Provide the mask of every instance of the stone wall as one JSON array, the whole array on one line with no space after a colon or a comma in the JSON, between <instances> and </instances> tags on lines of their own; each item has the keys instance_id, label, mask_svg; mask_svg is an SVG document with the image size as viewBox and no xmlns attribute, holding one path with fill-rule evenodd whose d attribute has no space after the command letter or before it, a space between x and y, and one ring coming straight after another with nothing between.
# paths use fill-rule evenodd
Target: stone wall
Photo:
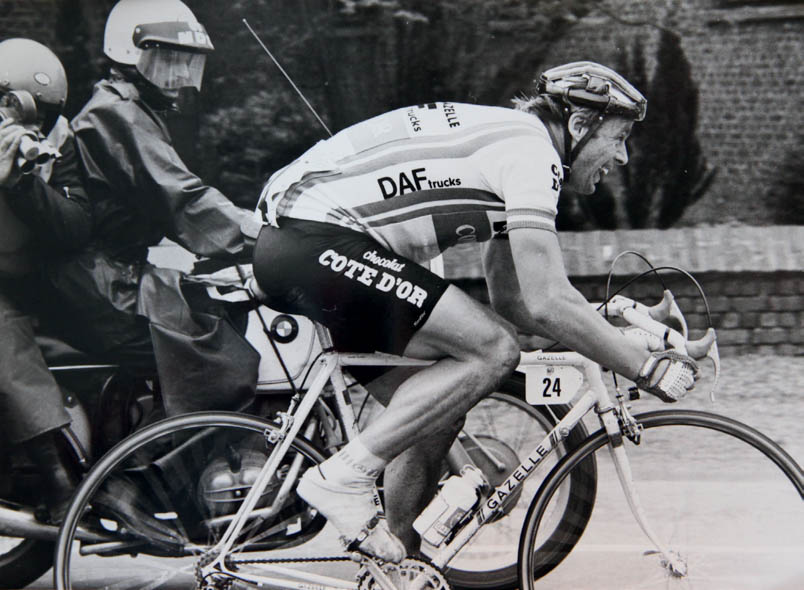
<instances>
[{"instance_id":1,"label":"stone wall","mask_svg":"<svg viewBox=\"0 0 804 590\"><path fill-rule=\"evenodd\" d=\"M591 301L602 301L605 297L608 270L617 255L626 250L639 251L656 267L676 266L688 271L698 280L707 298L709 313L693 282L679 274L661 270L662 279L675 296L688 321L693 337L697 337L709 324L708 314L718 334L721 353L726 356L750 353L793 355L804 355L804 234L804 226L750 227L721 226L708 228L571 233L559 233L566 268L572 282ZM480 300L487 302L488 297L480 266L477 245L450 252L445 260L446 276ZM617 261L611 287L616 289L649 267L637 256L624 256ZM661 298L663 287L654 277L645 277L623 293L646 303L655 303Z\"/></svg>"}]
</instances>

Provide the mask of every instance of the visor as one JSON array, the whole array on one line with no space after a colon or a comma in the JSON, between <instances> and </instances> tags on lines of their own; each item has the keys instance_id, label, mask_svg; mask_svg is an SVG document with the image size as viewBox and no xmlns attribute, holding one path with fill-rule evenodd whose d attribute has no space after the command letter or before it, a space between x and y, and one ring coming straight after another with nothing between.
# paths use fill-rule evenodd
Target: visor
<instances>
[{"instance_id":1,"label":"visor","mask_svg":"<svg viewBox=\"0 0 804 590\"><path fill-rule=\"evenodd\" d=\"M167 47L152 47L143 49L140 57L136 65L137 70L147 80L159 88L167 90L179 89L185 87L194 87L200 91L206 59L206 54L179 50Z\"/></svg>"}]
</instances>

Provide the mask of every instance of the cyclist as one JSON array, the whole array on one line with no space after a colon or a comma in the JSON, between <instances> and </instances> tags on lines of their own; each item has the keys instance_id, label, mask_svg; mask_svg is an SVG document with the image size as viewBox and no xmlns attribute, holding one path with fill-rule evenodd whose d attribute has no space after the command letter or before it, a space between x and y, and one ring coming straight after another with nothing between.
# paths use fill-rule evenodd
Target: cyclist
<instances>
[{"instance_id":1,"label":"cyclist","mask_svg":"<svg viewBox=\"0 0 804 590\"><path fill-rule=\"evenodd\" d=\"M400 384L381 414L337 454L302 476L297 492L335 525L346 543L386 560L397 561L416 551L419 540L409 525L433 494L442 459L466 412L512 373L521 355L516 331L548 337L637 382L644 389L670 402L693 386L697 368L690 357L651 351L640 340L628 338L598 315L567 279L554 224L561 185L589 195L604 175L628 160L625 143L634 122L644 119L647 100L615 71L593 62L574 62L545 71L538 80L536 96L514 102L516 109L438 102L399 109L359 123L314 146L291 164L273 175L263 191L259 207L267 222L259 232L254 259L255 278L274 309L311 316L331 328L338 349L388 352L436 361ZM419 265L451 246L466 241L485 242L483 258L493 311ZM374 482L391 460L396 460L385 473L389 527L375 506Z\"/></svg>"},{"instance_id":2,"label":"cyclist","mask_svg":"<svg viewBox=\"0 0 804 590\"><path fill-rule=\"evenodd\" d=\"M41 488L49 514L39 513L43 517L57 522L63 514L77 477L70 446L63 434L69 429L70 421L59 387L49 370L34 336L37 321L54 312L42 267L81 247L88 241L91 227L91 211L82 183L74 142L68 121L61 114L68 92L67 78L60 60L49 48L31 39L17 38L0 42L0 104L3 110L0 138L0 418L9 442L19 444L30 455L43 481ZM23 137L38 141L44 140L59 152L59 157L28 170L29 163L20 160L20 147Z\"/></svg>"},{"instance_id":3,"label":"cyclist","mask_svg":"<svg viewBox=\"0 0 804 590\"><path fill-rule=\"evenodd\" d=\"M102 50L111 61L110 75L96 84L93 95L72 122L86 179L86 188L93 205L94 229L91 244L52 273L52 279L68 312L62 329L76 346L130 367L151 366L155 354L166 413L177 414L200 409L240 409L249 403L255 392L259 356L202 287L187 284L179 271L151 266L146 260L148 248L168 237L195 254L231 262L249 261L251 252L240 230L240 223L252 219L249 211L240 208L189 170L174 149L166 121L167 113L174 109L181 88L200 88L207 54L214 49L211 41L191 10L179 0L121 0L111 9L106 24Z\"/></svg>"}]
</instances>

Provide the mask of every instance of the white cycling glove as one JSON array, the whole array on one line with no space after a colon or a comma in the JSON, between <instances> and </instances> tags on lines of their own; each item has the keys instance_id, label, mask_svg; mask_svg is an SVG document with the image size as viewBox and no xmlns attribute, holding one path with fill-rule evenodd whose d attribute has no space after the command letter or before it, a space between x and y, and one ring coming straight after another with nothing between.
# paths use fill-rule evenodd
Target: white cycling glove
<instances>
[{"instance_id":1,"label":"white cycling glove","mask_svg":"<svg viewBox=\"0 0 804 590\"><path fill-rule=\"evenodd\" d=\"M675 402L684 397L694 386L699 370L697 363L690 357L674 351L653 352L643 365L635 382L638 388L655 395L665 402Z\"/></svg>"},{"instance_id":2,"label":"white cycling glove","mask_svg":"<svg viewBox=\"0 0 804 590\"><path fill-rule=\"evenodd\" d=\"M620 328L621 333L631 341L651 352L662 351L666 348L663 339L641 328L634 326L627 326L629 327Z\"/></svg>"}]
</instances>

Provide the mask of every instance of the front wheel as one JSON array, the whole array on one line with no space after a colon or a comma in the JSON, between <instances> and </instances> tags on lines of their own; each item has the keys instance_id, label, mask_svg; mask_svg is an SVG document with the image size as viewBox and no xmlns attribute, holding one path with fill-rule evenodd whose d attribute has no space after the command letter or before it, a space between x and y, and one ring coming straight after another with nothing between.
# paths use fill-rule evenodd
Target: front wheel
<instances>
[{"instance_id":1,"label":"front wheel","mask_svg":"<svg viewBox=\"0 0 804 590\"><path fill-rule=\"evenodd\" d=\"M58 590L112 588L123 590L188 590L202 586L195 568L200 557L217 542L251 487L274 445L269 435L278 429L273 423L251 416L218 412L190 414L167 419L140 430L114 447L95 465L77 491L58 538L54 576ZM306 440L295 439L251 514L258 515L245 525L231 552L234 556L303 544L317 535L325 520L295 495L296 476L324 459L323 454Z\"/></svg>"},{"instance_id":2,"label":"front wheel","mask_svg":"<svg viewBox=\"0 0 804 590\"><path fill-rule=\"evenodd\" d=\"M459 438L469 454L493 487L501 484L528 455L533 451L568 410L568 406L532 406L526 403L524 376L515 373L499 390L481 401L469 412ZM529 505L551 466L577 446L589 434L580 423L524 484L516 501L509 504L502 517L485 525L451 561L445 572L454 588L499 590L516 587L518 537ZM554 567L556 551L565 552L578 541L591 515L595 499L597 477L595 461L591 456L560 487L537 540L540 551L534 567L542 575ZM424 552L431 551L425 543Z\"/></svg>"},{"instance_id":3,"label":"front wheel","mask_svg":"<svg viewBox=\"0 0 804 590\"><path fill-rule=\"evenodd\" d=\"M705 588L739 590L762 588L800 588L804 577L804 566L800 558L804 549L804 513L801 500L804 493L804 477L798 464L776 443L750 427L723 416L692 410L662 410L635 416L645 429L638 447L625 440L634 483L650 527L670 550L671 558L683 564L687 575L671 572L632 517L609 454L597 453L609 440L602 430L591 435L572 453L564 457L545 480L526 517L520 541L519 564L521 590L587 587L592 579L595 587L640 588ZM600 477L595 512L584 537L561 567L539 581L532 573L540 560L538 531L557 490L580 463L597 454Z\"/></svg>"}]
</instances>

